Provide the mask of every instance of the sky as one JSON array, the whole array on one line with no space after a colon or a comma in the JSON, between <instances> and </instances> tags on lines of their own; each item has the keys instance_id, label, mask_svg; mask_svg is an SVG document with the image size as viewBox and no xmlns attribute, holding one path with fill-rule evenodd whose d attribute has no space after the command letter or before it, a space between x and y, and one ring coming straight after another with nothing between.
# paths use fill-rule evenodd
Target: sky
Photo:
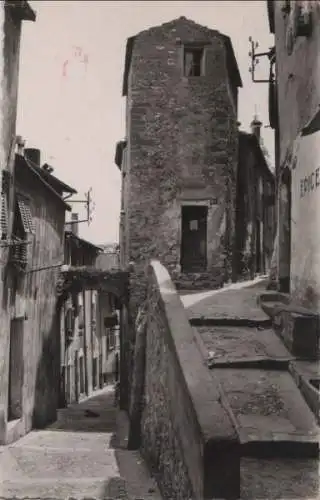
<instances>
[{"instance_id":1,"label":"sky","mask_svg":"<svg viewBox=\"0 0 320 500\"><path fill-rule=\"evenodd\" d=\"M115 143L125 137L125 99L122 95L122 85L126 40L140 31L182 16L230 36L238 63L243 85L239 93L239 119L242 129L249 131L252 118L256 112L263 123L262 136L272 162L274 155L273 131L268 127L268 85L264 83L253 83L249 71L249 36L259 42L259 50L266 51L273 45L273 38L269 31L265 1L82 1L63 1L38 0L29 2L37 15L36 23L24 22L21 41L17 134L22 135L26 141L26 147L38 147L42 153L41 161L50 163L54 168L54 174L75 188L78 192L74 199L83 200L88 189L92 187L92 197L94 201L92 222L79 224L79 235L97 244L118 241L121 178L119 170L114 163ZM79 219L86 219L84 205L78 203L73 205L74 211L79 211ZM268 71L261 58L259 76L265 78Z\"/></svg>"}]
</instances>

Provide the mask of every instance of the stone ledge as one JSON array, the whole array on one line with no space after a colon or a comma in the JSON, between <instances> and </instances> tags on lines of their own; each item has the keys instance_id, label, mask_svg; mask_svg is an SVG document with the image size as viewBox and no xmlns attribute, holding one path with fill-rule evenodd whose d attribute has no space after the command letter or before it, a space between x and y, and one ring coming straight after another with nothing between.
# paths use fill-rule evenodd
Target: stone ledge
<instances>
[{"instance_id":1,"label":"stone ledge","mask_svg":"<svg viewBox=\"0 0 320 500\"><path fill-rule=\"evenodd\" d=\"M318 365L317 363L307 363L310 365L316 365L311 368L307 367L308 368L302 367L299 361L293 361L289 363L289 370L302 394L315 416L317 420L318 424L320 424L320 406L319 391L311 384L310 380L320 380L319 374Z\"/></svg>"},{"instance_id":2,"label":"stone ledge","mask_svg":"<svg viewBox=\"0 0 320 500\"><path fill-rule=\"evenodd\" d=\"M189 423L191 433L197 436L200 448L203 450L201 462L193 464L187 459L191 452L185 440L181 440L182 446L182 452L191 479L196 475L201 475L200 482L191 480L194 490L195 498L234 498L239 496L240 486L240 451L238 435L230 418L220 401L220 392L218 383L205 365L192 328L189 322L183 305L166 269L157 261L152 261L149 270L149 280L154 283L158 291L158 297L166 320L165 341L172 356L176 361L176 370L180 373L181 387L185 406L194 417ZM187 432L184 428L180 432Z\"/></svg>"},{"instance_id":3,"label":"stone ledge","mask_svg":"<svg viewBox=\"0 0 320 500\"><path fill-rule=\"evenodd\" d=\"M222 318L214 317L216 318L210 317L192 317L188 319L192 326L219 326L242 327L248 327L266 329L272 327L272 321L269 319L261 319L253 320L246 318Z\"/></svg>"},{"instance_id":4,"label":"stone ledge","mask_svg":"<svg viewBox=\"0 0 320 500\"><path fill-rule=\"evenodd\" d=\"M286 303L278 300L266 300L263 294L260 299L260 304L263 311L270 317L275 330L291 353L298 358L314 360L319 358L320 315L315 312L308 309L289 302Z\"/></svg>"},{"instance_id":5,"label":"stone ledge","mask_svg":"<svg viewBox=\"0 0 320 500\"><path fill-rule=\"evenodd\" d=\"M257 296L257 304L260 305L262 303L271 302L269 301L275 302L279 302L285 304L289 304L290 302L290 295L276 291L271 291L269 292L265 292Z\"/></svg>"}]
</instances>

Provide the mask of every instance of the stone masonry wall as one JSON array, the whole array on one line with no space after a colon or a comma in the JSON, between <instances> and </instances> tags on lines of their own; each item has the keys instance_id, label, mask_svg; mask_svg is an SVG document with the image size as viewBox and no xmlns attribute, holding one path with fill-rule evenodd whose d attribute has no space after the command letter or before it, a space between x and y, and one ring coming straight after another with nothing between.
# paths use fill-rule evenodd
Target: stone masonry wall
<instances>
[{"instance_id":1,"label":"stone masonry wall","mask_svg":"<svg viewBox=\"0 0 320 500\"><path fill-rule=\"evenodd\" d=\"M291 242L288 236L283 246L284 235L288 233L285 220L280 219L288 204L287 200L280 197L279 203L280 223L280 257L279 264L280 274L290 275L290 291L294 300L302 305L320 310L320 269L318 228L319 224L320 182L316 178L319 165L319 148L315 146L319 140L315 135L320 131L304 138L298 137L302 130L319 111L320 95L319 75L320 71L320 2L290 2L290 9L286 14L281 10L281 2L274 2L275 16L276 51L278 87L279 94L280 138L280 166L282 170L286 166L292 169L290 190L291 196ZM311 18L311 28L308 36L301 36L297 30L296 15L300 4L308 8ZM301 183L313 179L311 188L301 192ZM289 254L290 256L290 270L288 268Z\"/></svg>"},{"instance_id":2,"label":"stone masonry wall","mask_svg":"<svg viewBox=\"0 0 320 500\"><path fill-rule=\"evenodd\" d=\"M228 416L219 401L219 391L203 360L187 318L185 311L167 271L157 260L150 264L148 272L148 285L145 378L145 394L141 428L142 438L142 452L153 468L165 499L178 499L237 498L239 493L239 459L236 435Z\"/></svg>"},{"instance_id":3,"label":"stone masonry wall","mask_svg":"<svg viewBox=\"0 0 320 500\"><path fill-rule=\"evenodd\" d=\"M128 259L134 261L137 272L133 282L143 280L145 263L151 258L157 257L165 264L174 280L195 287L198 280L205 280L206 286L218 286L230 271L231 256L229 250L234 233L235 184L237 159L237 142L236 107L230 87L225 44L220 34L180 17L176 20L140 33L134 41L128 84L127 141L127 171L126 178L128 199L125 231L128 248ZM208 271L200 275L182 276L180 268L181 207L185 201L208 203L207 253ZM205 76L187 78L183 76L183 43L205 43ZM136 297L136 304L143 297Z\"/></svg>"}]
</instances>

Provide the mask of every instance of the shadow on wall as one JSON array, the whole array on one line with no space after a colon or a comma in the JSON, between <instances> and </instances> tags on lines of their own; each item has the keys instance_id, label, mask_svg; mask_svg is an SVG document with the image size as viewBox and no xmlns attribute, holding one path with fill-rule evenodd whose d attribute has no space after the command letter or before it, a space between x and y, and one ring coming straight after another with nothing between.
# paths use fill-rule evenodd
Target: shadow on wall
<instances>
[{"instance_id":1,"label":"shadow on wall","mask_svg":"<svg viewBox=\"0 0 320 500\"><path fill-rule=\"evenodd\" d=\"M33 428L43 428L50 423L54 422L57 417L57 409L59 404L60 382L60 336L58 314L54 314L51 326L47 335L41 331L43 341L41 354L39 358L36 374L32 424Z\"/></svg>"}]
</instances>

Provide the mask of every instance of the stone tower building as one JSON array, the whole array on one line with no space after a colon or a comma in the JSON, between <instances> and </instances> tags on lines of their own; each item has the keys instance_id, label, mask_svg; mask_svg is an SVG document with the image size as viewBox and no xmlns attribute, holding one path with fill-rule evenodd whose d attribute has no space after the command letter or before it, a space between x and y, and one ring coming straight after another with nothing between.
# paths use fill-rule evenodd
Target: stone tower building
<instances>
[{"instance_id":1,"label":"stone tower building","mask_svg":"<svg viewBox=\"0 0 320 500\"><path fill-rule=\"evenodd\" d=\"M152 258L159 258L168 270L179 288L199 288L216 286L232 277L231 252L234 235L235 188L238 153L237 102L241 79L230 39L216 30L209 29L185 18L180 18L142 32L127 41L123 87L123 94L126 98L126 139L117 144L115 160L122 173L122 199L120 229L121 266L126 267L130 261L134 261L137 274L142 276L145 265Z\"/></svg>"}]
</instances>

